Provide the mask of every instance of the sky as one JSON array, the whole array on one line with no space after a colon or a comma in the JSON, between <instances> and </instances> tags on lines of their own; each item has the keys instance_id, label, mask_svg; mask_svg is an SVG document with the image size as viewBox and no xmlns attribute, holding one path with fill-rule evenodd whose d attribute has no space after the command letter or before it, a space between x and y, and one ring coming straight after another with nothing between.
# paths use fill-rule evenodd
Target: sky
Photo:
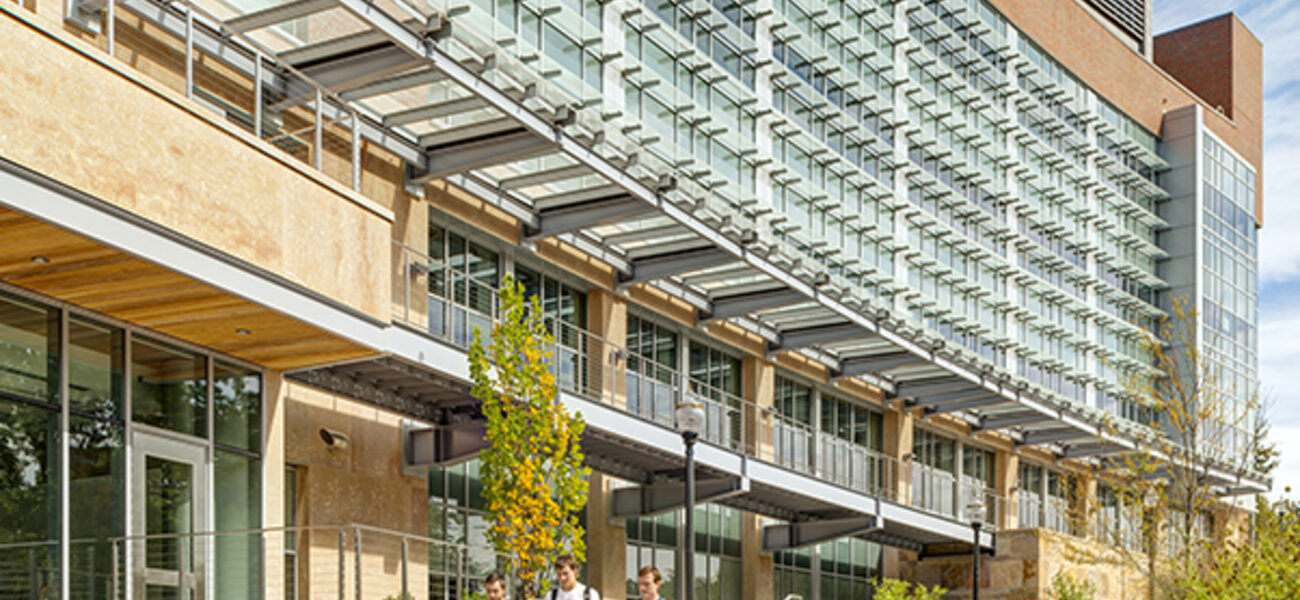
<instances>
[{"instance_id":1,"label":"sky","mask_svg":"<svg viewBox=\"0 0 1300 600\"><path fill-rule=\"evenodd\" d=\"M1274 475L1274 496L1281 495L1286 487L1292 488L1291 498L1300 497L1300 234L1300 205L1294 198L1300 187L1300 88L1300 8L1300 2L1289 0L1214 1L1210 0L1154 0L1154 22L1156 34L1228 12L1234 12L1261 41L1264 48L1264 226L1260 233L1260 364L1263 398L1269 406L1271 437L1281 451L1281 465Z\"/></svg>"}]
</instances>

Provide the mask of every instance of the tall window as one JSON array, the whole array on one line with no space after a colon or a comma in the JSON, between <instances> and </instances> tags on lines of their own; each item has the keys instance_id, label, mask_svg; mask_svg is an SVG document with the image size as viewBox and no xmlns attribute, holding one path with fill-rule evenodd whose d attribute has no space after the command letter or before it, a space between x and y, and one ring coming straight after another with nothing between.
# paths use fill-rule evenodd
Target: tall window
<instances>
[{"instance_id":1,"label":"tall window","mask_svg":"<svg viewBox=\"0 0 1300 600\"><path fill-rule=\"evenodd\" d=\"M775 426L775 457L778 463L801 470L808 470L812 468L811 455L813 440L812 417L812 388L783 377L776 376L775 383L774 407L777 414Z\"/></svg>"},{"instance_id":2,"label":"tall window","mask_svg":"<svg viewBox=\"0 0 1300 600\"><path fill-rule=\"evenodd\" d=\"M553 278L523 266L516 266L516 277L524 289L525 297L529 302L536 295L541 305L546 325L558 345L554 358L557 381L562 388L577 391L584 391L589 376L587 361L589 357L585 332L587 324L587 297L585 292L562 283Z\"/></svg>"},{"instance_id":3,"label":"tall window","mask_svg":"<svg viewBox=\"0 0 1300 600\"><path fill-rule=\"evenodd\" d=\"M296 600L298 584L298 545L299 538L296 531L288 529L284 537L284 599L289 600ZM297 513L298 489L298 468L292 464L285 467L284 480L284 495L283 518L285 527L292 528L298 526Z\"/></svg>"},{"instance_id":4,"label":"tall window","mask_svg":"<svg viewBox=\"0 0 1300 600\"><path fill-rule=\"evenodd\" d=\"M852 600L868 598L872 580L880 575L881 545L856 538L843 538L821 544L818 548L820 567L819 596L826 600Z\"/></svg>"},{"instance_id":5,"label":"tall window","mask_svg":"<svg viewBox=\"0 0 1300 600\"><path fill-rule=\"evenodd\" d=\"M707 413L705 439L737 449L742 439L743 425L743 410L741 398L741 361L733 356L692 340L689 344L689 370L691 391L710 401L705 403Z\"/></svg>"},{"instance_id":6,"label":"tall window","mask_svg":"<svg viewBox=\"0 0 1300 600\"><path fill-rule=\"evenodd\" d=\"M675 386L680 383L676 367L678 352L678 336L674 331L650 321L630 314L627 319L627 394L629 410L662 423L671 424L675 400L673 396Z\"/></svg>"},{"instance_id":7,"label":"tall window","mask_svg":"<svg viewBox=\"0 0 1300 600\"><path fill-rule=\"evenodd\" d=\"M467 345L475 327L486 333L490 330L494 311L496 292L500 282L499 254L439 225L430 223L428 238L428 252L431 260L428 277L429 299L429 330L438 335L451 335L454 342Z\"/></svg>"},{"instance_id":8,"label":"tall window","mask_svg":"<svg viewBox=\"0 0 1300 600\"><path fill-rule=\"evenodd\" d=\"M695 506L695 597L704 600L739 600L742 588L741 537L742 512L733 508L710 504ZM680 528L684 515L682 510L653 517L627 519L627 593L629 598L635 597L637 571L643 566L655 566L662 574L661 594L665 596L679 598L684 596L682 586L686 584L678 578L682 559L678 553Z\"/></svg>"},{"instance_id":9,"label":"tall window","mask_svg":"<svg viewBox=\"0 0 1300 600\"><path fill-rule=\"evenodd\" d=\"M916 429L913 434L913 505L931 511L952 515L956 515L954 491L956 459L956 442L928 430Z\"/></svg>"},{"instance_id":10,"label":"tall window","mask_svg":"<svg viewBox=\"0 0 1300 600\"><path fill-rule=\"evenodd\" d=\"M483 486L479 473L480 461L476 459L454 466L431 469L428 476L429 538L469 547L464 552L436 546L429 548L429 579L428 598L436 600L447 600L464 597L468 593L481 592L483 580L489 573L502 567L487 539L487 531L490 525L482 495Z\"/></svg>"},{"instance_id":11,"label":"tall window","mask_svg":"<svg viewBox=\"0 0 1300 600\"><path fill-rule=\"evenodd\" d=\"M820 402L820 430L822 435L818 438L816 461L820 476L850 488L879 492L890 483L885 481L884 459L880 454L883 444L883 416L853 401L822 392Z\"/></svg>"}]
</instances>

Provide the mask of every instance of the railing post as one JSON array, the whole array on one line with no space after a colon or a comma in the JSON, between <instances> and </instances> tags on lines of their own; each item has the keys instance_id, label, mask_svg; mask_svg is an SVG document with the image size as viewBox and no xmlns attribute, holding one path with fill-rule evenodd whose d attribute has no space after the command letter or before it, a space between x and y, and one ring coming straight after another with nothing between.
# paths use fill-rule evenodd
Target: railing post
<instances>
[{"instance_id":1,"label":"railing post","mask_svg":"<svg viewBox=\"0 0 1300 600\"><path fill-rule=\"evenodd\" d=\"M116 0L108 0L106 8L105 24L106 32L106 50L110 58L114 56L115 50L115 8Z\"/></svg>"},{"instance_id":2,"label":"railing post","mask_svg":"<svg viewBox=\"0 0 1300 600\"><path fill-rule=\"evenodd\" d=\"M188 99L193 99L193 87L194 83L193 62L193 52L194 6L188 2L186 4L186 22L185 59L186 63L185 68L185 94Z\"/></svg>"},{"instance_id":3,"label":"railing post","mask_svg":"<svg viewBox=\"0 0 1300 600\"><path fill-rule=\"evenodd\" d=\"M345 600L346 590L345 576L346 570L346 532L340 527L338 534L338 551L339 563L338 586L338 600Z\"/></svg>"},{"instance_id":4,"label":"railing post","mask_svg":"<svg viewBox=\"0 0 1300 600\"><path fill-rule=\"evenodd\" d=\"M112 572L110 577L111 581L111 588L112 600L120 600L119 574L120 548L118 542L114 541L111 548L111 566Z\"/></svg>"},{"instance_id":5,"label":"railing post","mask_svg":"<svg viewBox=\"0 0 1300 600\"><path fill-rule=\"evenodd\" d=\"M411 289L411 277L410 258L406 249L399 246L399 250L403 266L403 288L404 292L403 305L404 312L403 321L407 324L411 323L410 307Z\"/></svg>"},{"instance_id":6,"label":"railing post","mask_svg":"<svg viewBox=\"0 0 1300 600\"><path fill-rule=\"evenodd\" d=\"M352 115L353 128L352 126L351 154L352 174L352 189L360 193L361 187L362 174L361 151L361 116L359 112L353 110Z\"/></svg>"},{"instance_id":7,"label":"railing post","mask_svg":"<svg viewBox=\"0 0 1300 600\"><path fill-rule=\"evenodd\" d=\"M313 161L313 165L316 170L322 170L323 140L323 96L320 88L316 88L315 97L315 119L313 137L314 154Z\"/></svg>"},{"instance_id":8,"label":"railing post","mask_svg":"<svg viewBox=\"0 0 1300 600\"><path fill-rule=\"evenodd\" d=\"M403 536L401 544L401 595L400 600L409 600L408 591L408 539Z\"/></svg>"},{"instance_id":9,"label":"railing post","mask_svg":"<svg viewBox=\"0 0 1300 600\"><path fill-rule=\"evenodd\" d=\"M263 85L262 81L263 75L263 56L260 51L254 53L254 67L253 71L254 83L254 113L253 134L260 140L263 136Z\"/></svg>"},{"instance_id":10,"label":"railing post","mask_svg":"<svg viewBox=\"0 0 1300 600\"><path fill-rule=\"evenodd\" d=\"M187 542L189 538L177 538L178 544L178 564L177 568L178 582L178 596L182 598L186 597L185 590L186 561L187 557Z\"/></svg>"},{"instance_id":11,"label":"railing post","mask_svg":"<svg viewBox=\"0 0 1300 600\"><path fill-rule=\"evenodd\" d=\"M363 588L362 577L362 536L360 528L355 530L355 542L354 546L355 558L355 599L360 600L363 598L362 593Z\"/></svg>"}]
</instances>

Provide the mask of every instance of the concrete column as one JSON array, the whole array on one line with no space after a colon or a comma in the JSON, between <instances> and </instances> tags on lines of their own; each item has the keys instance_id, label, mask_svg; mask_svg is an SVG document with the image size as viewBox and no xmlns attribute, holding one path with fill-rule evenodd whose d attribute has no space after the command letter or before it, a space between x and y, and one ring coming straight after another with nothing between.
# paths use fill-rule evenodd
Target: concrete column
<instances>
[{"instance_id":1,"label":"concrete column","mask_svg":"<svg viewBox=\"0 0 1300 600\"><path fill-rule=\"evenodd\" d=\"M995 488L999 499L998 503L1000 514L990 517L1000 530L1015 529L1018 525L1018 477L1019 455L1007 450L998 450L995 455L996 459Z\"/></svg>"},{"instance_id":2,"label":"concrete column","mask_svg":"<svg viewBox=\"0 0 1300 600\"><path fill-rule=\"evenodd\" d=\"M746 453L769 460L774 458L773 436L774 428L774 419L771 413L774 403L775 381L775 369L772 364L754 357L745 357L742 363L742 388L744 399L750 403L745 409L743 440Z\"/></svg>"},{"instance_id":3,"label":"concrete column","mask_svg":"<svg viewBox=\"0 0 1300 600\"><path fill-rule=\"evenodd\" d=\"M742 518L742 573L743 577L742 592L742 600L771 600L775 594L774 562L772 557L761 555L761 541L762 521L758 515L746 512Z\"/></svg>"},{"instance_id":4,"label":"concrete column","mask_svg":"<svg viewBox=\"0 0 1300 600\"><path fill-rule=\"evenodd\" d=\"M913 417L910 411L904 410L890 410L885 413L883 421L883 450L885 455L892 459L892 464L896 467L894 473L885 475L893 479L893 495L900 504L909 504L911 500L911 490L912 484L909 459L913 449Z\"/></svg>"},{"instance_id":5,"label":"concrete column","mask_svg":"<svg viewBox=\"0 0 1300 600\"><path fill-rule=\"evenodd\" d=\"M587 383L590 390L600 390L602 400L621 408L626 406L626 364L625 347L627 336L627 305L625 299L608 291L597 289L588 293L588 329L604 342L592 340L588 348L589 376L593 379Z\"/></svg>"},{"instance_id":6,"label":"concrete column","mask_svg":"<svg viewBox=\"0 0 1300 600\"><path fill-rule=\"evenodd\" d=\"M627 537L625 524L612 522L610 517L613 479L607 475L593 472L589 480L590 484L587 508L587 532L588 538L587 565L587 583L600 592L603 599L622 600L626 594L626 578L636 574L628 572L626 557Z\"/></svg>"}]
</instances>

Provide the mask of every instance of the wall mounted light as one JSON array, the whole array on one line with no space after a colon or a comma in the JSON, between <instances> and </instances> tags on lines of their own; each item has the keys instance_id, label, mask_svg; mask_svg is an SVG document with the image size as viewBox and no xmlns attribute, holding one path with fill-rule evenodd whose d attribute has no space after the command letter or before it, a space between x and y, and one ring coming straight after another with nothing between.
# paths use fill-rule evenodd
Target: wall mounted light
<instances>
[{"instance_id":1,"label":"wall mounted light","mask_svg":"<svg viewBox=\"0 0 1300 600\"><path fill-rule=\"evenodd\" d=\"M321 428L318 433L326 446L332 450L342 450L347 449L350 443L348 436L338 431Z\"/></svg>"}]
</instances>

